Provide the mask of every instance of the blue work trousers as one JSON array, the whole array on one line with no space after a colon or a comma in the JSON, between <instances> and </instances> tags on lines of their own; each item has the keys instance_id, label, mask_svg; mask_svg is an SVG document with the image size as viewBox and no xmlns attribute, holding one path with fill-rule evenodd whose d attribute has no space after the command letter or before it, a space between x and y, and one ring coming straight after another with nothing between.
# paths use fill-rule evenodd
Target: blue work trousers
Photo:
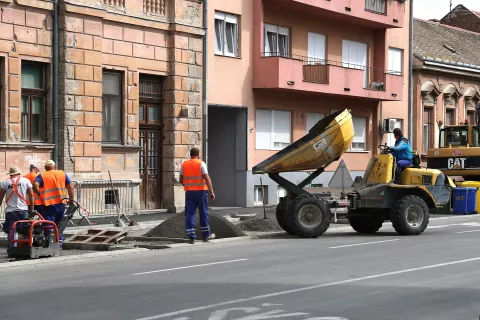
<instances>
[{"instance_id":1,"label":"blue work trousers","mask_svg":"<svg viewBox=\"0 0 480 320\"><path fill-rule=\"evenodd\" d=\"M398 159L397 164L399 171L400 172L404 171L405 169L413 164L412 160L399 160Z\"/></svg>"},{"instance_id":2,"label":"blue work trousers","mask_svg":"<svg viewBox=\"0 0 480 320\"><path fill-rule=\"evenodd\" d=\"M13 225L16 221L23 220L27 220L28 218L28 211L24 211L18 210L20 211L15 211L7 212L6 214L6 218L5 222L3 226L3 231L8 234L7 252L9 256L10 254L10 248L12 233L12 229ZM17 228L21 228L21 224L17 224Z\"/></svg>"},{"instance_id":3,"label":"blue work trousers","mask_svg":"<svg viewBox=\"0 0 480 320\"><path fill-rule=\"evenodd\" d=\"M195 217L196 211L198 207L199 213L200 223L202 234L203 239L210 237L210 232L208 212L208 191L186 191L186 201L185 210L186 220L185 225L187 234L190 238L194 239L196 238Z\"/></svg>"},{"instance_id":4,"label":"blue work trousers","mask_svg":"<svg viewBox=\"0 0 480 320\"><path fill-rule=\"evenodd\" d=\"M44 206L43 211L43 216L45 220L48 220L53 222L58 226L64 216L66 207L62 204L55 204L48 206ZM51 231L46 229L45 233L46 239L50 235ZM61 232L59 236L59 238L62 244L64 238L63 236L63 232Z\"/></svg>"}]
</instances>

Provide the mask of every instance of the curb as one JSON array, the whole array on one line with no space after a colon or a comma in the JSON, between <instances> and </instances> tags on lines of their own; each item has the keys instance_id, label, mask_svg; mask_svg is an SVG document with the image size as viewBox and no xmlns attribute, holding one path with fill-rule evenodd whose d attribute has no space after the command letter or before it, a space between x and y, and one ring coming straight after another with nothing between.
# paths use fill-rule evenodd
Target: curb
<instances>
[{"instance_id":1,"label":"curb","mask_svg":"<svg viewBox=\"0 0 480 320\"><path fill-rule=\"evenodd\" d=\"M128 249L117 251L98 252L85 254L81 255L77 255L63 256L50 258L29 260L9 262L5 263L0 263L0 269L4 269L14 267L35 265L36 266L42 264L47 264L51 263L69 261L81 259L85 259L101 257L109 257L118 256L126 254L133 254L151 251L151 250L143 248L136 249Z\"/></svg>"}]
</instances>

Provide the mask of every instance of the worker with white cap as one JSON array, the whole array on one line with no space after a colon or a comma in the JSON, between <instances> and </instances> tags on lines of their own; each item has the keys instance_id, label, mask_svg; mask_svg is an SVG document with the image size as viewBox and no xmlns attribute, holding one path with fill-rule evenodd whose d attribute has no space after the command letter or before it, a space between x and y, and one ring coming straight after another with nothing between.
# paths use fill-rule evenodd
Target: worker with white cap
<instances>
[{"instance_id":1,"label":"worker with white cap","mask_svg":"<svg viewBox=\"0 0 480 320\"><path fill-rule=\"evenodd\" d=\"M21 174L19 167L12 166L7 174L11 176L1 184L0 191L0 205L1 205L6 194L7 197L5 201L7 206L6 211L6 219L3 227L3 231L8 234L7 252L10 257L9 248L10 250L11 233L13 225L16 221L28 219L28 211L33 212L34 210L34 198L31 181L19 175ZM27 203L27 201L30 205L30 211Z\"/></svg>"},{"instance_id":2,"label":"worker with white cap","mask_svg":"<svg viewBox=\"0 0 480 320\"><path fill-rule=\"evenodd\" d=\"M37 176L33 185L33 189L36 194L41 197L44 205L43 212L43 216L46 220L53 221L58 226L62 219L65 213L65 204L61 202L65 197L66 199L68 191L68 198L73 200L74 196L74 193L69 176L62 170L57 170L55 162L52 160L47 160L45 163L45 168L46 172L42 172ZM63 233L60 236L61 242L63 239Z\"/></svg>"}]
</instances>

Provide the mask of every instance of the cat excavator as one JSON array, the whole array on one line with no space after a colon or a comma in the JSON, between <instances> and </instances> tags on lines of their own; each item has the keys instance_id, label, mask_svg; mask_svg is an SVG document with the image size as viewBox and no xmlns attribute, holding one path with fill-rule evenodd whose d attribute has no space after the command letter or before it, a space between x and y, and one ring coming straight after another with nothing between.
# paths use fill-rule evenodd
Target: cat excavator
<instances>
[{"instance_id":1,"label":"cat excavator","mask_svg":"<svg viewBox=\"0 0 480 320\"><path fill-rule=\"evenodd\" d=\"M480 118L480 102L476 106L476 119L477 125L470 124L466 121L464 124L456 125L446 126L440 130L439 144L438 148L433 148L428 151L427 158L427 167L433 169L438 169L448 176L453 177L461 177L465 180L472 181L480 181L480 138L479 134Z\"/></svg>"}]
</instances>

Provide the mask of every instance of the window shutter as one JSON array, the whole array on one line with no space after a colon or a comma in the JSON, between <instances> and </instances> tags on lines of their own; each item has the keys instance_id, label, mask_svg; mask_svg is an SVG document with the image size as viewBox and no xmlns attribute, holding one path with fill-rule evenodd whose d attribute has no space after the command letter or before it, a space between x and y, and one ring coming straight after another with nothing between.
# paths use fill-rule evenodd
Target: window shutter
<instances>
[{"instance_id":1,"label":"window shutter","mask_svg":"<svg viewBox=\"0 0 480 320\"><path fill-rule=\"evenodd\" d=\"M343 40L342 43L342 62L344 63L344 67L348 67L349 57L349 41L347 40Z\"/></svg>"},{"instance_id":2,"label":"window shutter","mask_svg":"<svg viewBox=\"0 0 480 320\"><path fill-rule=\"evenodd\" d=\"M255 124L256 130L256 149L271 149L271 134L272 130L271 125L271 110L266 110L256 109L256 120Z\"/></svg>"},{"instance_id":3,"label":"window shutter","mask_svg":"<svg viewBox=\"0 0 480 320\"><path fill-rule=\"evenodd\" d=\"M272 148L277 149L285 147L290 144L291 127L290 112L288 111L278 111L274 110L273 113L274 133L273 131L274 144Z\"/></svg>"},{"instance_id":4,"label":"window shutter","mask_svg":"<svg viewBox=\"0 0 480 320\"><path fill-rule=\"evenodd\" d=\"M354 133L354 137L353 142L356 143L364 143L366 140L366 118L354 117L353 116Z\"/></svg>"},{"instance_id":5,"label":"window shutter","mask_svg":"<svg viewBox=\"0 0 480 320\"><path fill-rule=\"evenodd\" d=\"M324 118L324 114L316 113L307 113L306 118L306 130L307 132L320 120Z\"/></svg>"}]
</instances>

